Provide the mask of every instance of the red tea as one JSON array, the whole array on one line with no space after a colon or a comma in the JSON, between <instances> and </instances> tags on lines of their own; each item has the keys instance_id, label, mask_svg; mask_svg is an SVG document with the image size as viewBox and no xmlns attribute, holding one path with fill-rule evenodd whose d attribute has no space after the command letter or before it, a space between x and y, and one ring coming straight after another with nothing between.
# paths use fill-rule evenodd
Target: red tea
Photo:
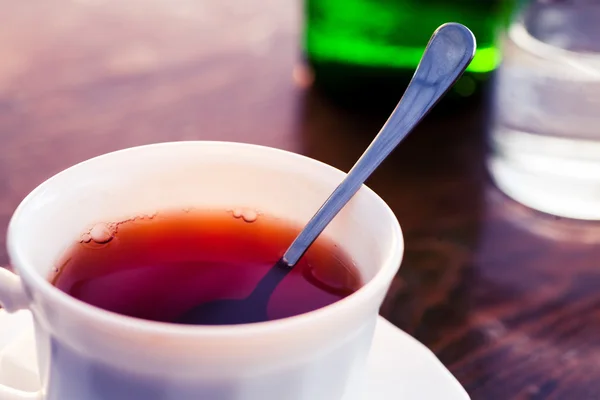
<instances>
[{"instance_id":1,"label":"red tea","mask_svg":"<svg viewBox=\"0 0 600 400\"><path fill-rule=\"evenodd\" d=\"M167 212L111 224L99 224L86 233L67 252L50 280L57 288L86 303L120 314L154 321L175 322L187 312L207 302L220 299L242 299L248 296L267 272L278 261L299 231L299 227L286 221L251 211L193 211ZM351 261L343 251L324 237L320 237L277 287L269 300L266 312L268 321L305 313L331 304L355 292L361 285L361 279Z\"/></svg>"}]
</instances>

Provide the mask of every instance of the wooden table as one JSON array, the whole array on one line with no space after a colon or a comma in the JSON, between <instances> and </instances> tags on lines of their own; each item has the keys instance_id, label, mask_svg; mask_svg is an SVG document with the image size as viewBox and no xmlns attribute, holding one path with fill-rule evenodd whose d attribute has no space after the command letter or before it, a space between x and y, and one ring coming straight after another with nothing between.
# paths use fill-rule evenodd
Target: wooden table
<instances>
[{"instance_id":1,"label":"wooden table","mask_svg":"<svg viewBox=\"0 0 600 400\"><path fill-rule=\"evenodd\" d=\"M234 1L158 0L47 0L40 2L0 0L0 236L19 201L40 182L70 165L102 153L126 147L161 141L199 139L240 141L273 146L305 154L346 170L353 164L386 117L346 112L308 89L298 67L300 7L281 0ZM428 120L374 175L368 184L394 208L406 236L406 258L382 309L382 315L430 347L476 399L600 399L600 225L570 221L537 214L508 199L493 186L485 171L485 113L480 106L453 116ZM0 263L8 262L5 250L0 249Z\"/></svg>"}]
</instances>

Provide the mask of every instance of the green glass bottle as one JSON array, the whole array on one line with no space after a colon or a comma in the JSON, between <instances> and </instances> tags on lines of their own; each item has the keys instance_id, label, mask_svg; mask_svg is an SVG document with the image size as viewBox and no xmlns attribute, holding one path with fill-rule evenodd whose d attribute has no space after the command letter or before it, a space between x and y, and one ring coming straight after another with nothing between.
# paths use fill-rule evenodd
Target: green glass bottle
<instances>
[{"instance_id":1,"label":"green glass bottle","mask_svg":"<svg viewBox=\"0 0 600 400\"><path fill-rule=\"evenodd\" d=\"M515 0L305 0L304 54L309 64L312 68L317 86L341 98L372 101L374 96L389 96L391 101L397 101L403 89L408 83L434 30L445 22L459 22L470 28L476 36L478 47L475 57L462 79L457 83L448 97L456 99L467 98L479 93L483 84L500 62L500 52L496 43L499 32L506 24Z\"/></svg>"}]
</instances>

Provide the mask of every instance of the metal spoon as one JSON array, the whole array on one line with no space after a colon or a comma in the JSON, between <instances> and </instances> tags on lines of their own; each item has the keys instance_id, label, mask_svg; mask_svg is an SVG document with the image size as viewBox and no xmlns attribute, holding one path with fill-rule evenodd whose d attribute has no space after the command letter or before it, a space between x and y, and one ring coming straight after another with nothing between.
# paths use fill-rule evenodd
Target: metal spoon
<instances>
[{"instance_id":1,"label":"metal spoon","mask_svg":"<svg viewBox=\"0 0 600 400\"><path fill-rule=\"evenodd\" d=\"M287 250L283 257L270 269L247 298L238 300L218 300L205 303L191 310L181 317L177 322L204 325L219 325L258 322L267 320L267 305L270 297L277 286L320 234L359 189L371 174L391 152L414 128L458 79L470 63L475 53L476 41L471 31L463 25L455 23L447 23L438 28L433 34L425 50L419 65L410 83L400 101L378 134L341 183L312 218Z\"/></svg>"}]
</instances>

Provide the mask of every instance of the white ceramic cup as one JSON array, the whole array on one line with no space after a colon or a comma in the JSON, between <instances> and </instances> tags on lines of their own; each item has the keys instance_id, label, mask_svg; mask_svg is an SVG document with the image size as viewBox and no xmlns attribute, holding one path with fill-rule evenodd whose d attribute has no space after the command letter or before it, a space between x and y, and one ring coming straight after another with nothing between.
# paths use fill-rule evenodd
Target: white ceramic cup
<instances>
[{"instance_id":1,"label":"white ceramic cup","mask_svg":"<svg viewBox=\"0 0 600 400\"><path fill-rule=\"evenodd\" d=\"M333 167L297 154L255 145L221 142L174 142L131 148L100 156L72 167L47 180L26 197L17 209L10 223L7 240L10 260L18 276L0 268L0 304L10 312L26 308L33 313L41 389L36 393L25 393L0 386L0 400L29 399L60 400L279 400L360 399L366 358L369 350L379 309L389 286L399 267L403 251L403 240L397 219L383 200L367 187L363 187L323 233L340 245L354 261L366 283L360 290L344 299L321 309L285 319L237 326L187 326L149 321L114 314L79 301L53 287L47 279L59 256L89 226L98 222L116 222L140 214L187 207L251 207L305 224L345 175Z\"/></svg>"}]
</instances>

